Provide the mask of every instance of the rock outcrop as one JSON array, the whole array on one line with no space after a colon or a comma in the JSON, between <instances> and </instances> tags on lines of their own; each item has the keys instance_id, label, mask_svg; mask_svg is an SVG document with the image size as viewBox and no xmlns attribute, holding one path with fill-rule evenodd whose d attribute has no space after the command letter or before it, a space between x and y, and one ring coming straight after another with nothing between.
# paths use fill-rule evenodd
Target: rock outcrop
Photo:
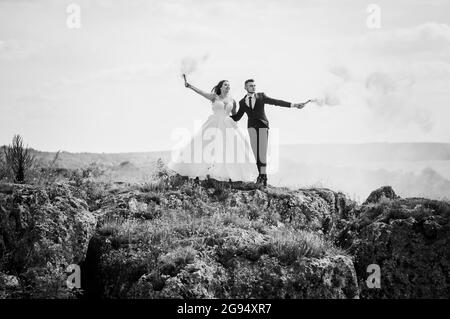
<instances>
[{"instance_id":1,"label":"rock outcrop","mask_svg":"<svg viewBox=\"0 0 450 319\"><path fill-rule=\"evenodd\" d=\"M337 243L353 255L362 298L450 298L450 204L446 202L419 198L400 199L392 189L383 188L373 192L362 206L355 209L353 214L358 217L345 228L337 239ZM371 264L379 265L380 272L380 288L370 288L365 282L369 274L366 268ZM383 193L388 195L378 196Z\"/></svg>"},{"instance_id":2,"label":"rock outcrop","mask_svg":"<svg viewBox=\"0 0 450 319\"><path fill-rule=\"evenodd\" d=\"M69 297L73 295L66 287L66 270L69 265L81 263L85 257L89 241L95 231L96 217L88 210L88 206L77 188L71 187L66 184L57 184L47 187L16 184L1 184L0 191L0 290L4 292L2 297L27 298L40 298Z\"/></svg>"},{"instance_id":3,"label":"rock outcrop","mask_svg":"<svg viewBox=\"0 0 450 319\"><path fill-rule=\"evenodd\" d=\"M383 186L372 192L363 204L364 205L366 205L372 203L376 204L384 200L391 200L398 199L399 197L392 188L393 187L387 186Z\"/></svg>"},{"instance_id":4,"label":"rock outcrop","mask_svg":"<svg viewBox=\"0 0 450 319\"><path fill-rule=\"evenodd\" d=\"M89 179L55 184L50 187L0 183L0 298L324 298L450 298L450 206L448 202L415 198L400 199L389 186L375 190L362 205L358 205L340 193L321 188L291 190L283 188L259 188L251 183L230 183L211 180L197 181L178 176L162 176L148 184L102 183ZM71 263L81 266L81 291L68 289L66 269ZM369 288L366 282L368 276L367 267L372 264L379 265L381 288Z\"/></svg>"},{"instance_id":5,"label":"rock outcrop","mask_svg":"<svg viewBox=\"0 0 450 319\"><path fill-rule=\"evenodd\" d=\"M89 274L86 280L90 297L112 298L358 298L357 280L351 258L331 244L329 240L338 230L339 220L353 208L354 203L346 199L344 195L325 189L315 189L290 191L285 189L269 188L261 190L250 184L217 182L213 180L198 182L179 177L172 177L166 184L150 185L143 189L116 189L103 199L97 212L99 216L99 228L91 243L83 270Z\"/></svg>"}]
</instances>

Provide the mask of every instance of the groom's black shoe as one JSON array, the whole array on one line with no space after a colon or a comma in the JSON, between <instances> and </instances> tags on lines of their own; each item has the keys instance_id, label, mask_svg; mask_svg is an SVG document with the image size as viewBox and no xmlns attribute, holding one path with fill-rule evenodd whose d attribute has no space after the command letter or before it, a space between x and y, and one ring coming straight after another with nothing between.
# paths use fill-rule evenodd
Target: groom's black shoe
<instances>
[{"instance_id":1,"label":"groom's black shoe","mask_svg":"<svg viewBox=\"0 0 450 319\"><path fill-rule=\"evenodd\" d=\"M262 184L262 176L260 175L259 174L255 183L258 187L259 186Z\"/></svg>"},{"instance_id":2,"label":"groom's black shoe","mask_svg":"<svg viewBox=\"0 0 450 319\"><path fill-rule=\"evenodd\" d=\"M267 187L267 175L265 174L263 175L261 175L261 182L263 185L263 186Z\"/></svg>"}]
</instances>

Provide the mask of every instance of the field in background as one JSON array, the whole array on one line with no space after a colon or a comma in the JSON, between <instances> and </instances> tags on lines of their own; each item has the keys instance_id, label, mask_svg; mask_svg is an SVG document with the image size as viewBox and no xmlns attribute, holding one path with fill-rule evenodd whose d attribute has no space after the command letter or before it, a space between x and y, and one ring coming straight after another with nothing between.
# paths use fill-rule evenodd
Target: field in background
<instances>
[{"instance_id":1,"label":"field in background","mask_svg":"<svg viewBox=\"0 0 450 319\"><path fill-rule=\"evenodd\" d=\"M351 198L360 202L365 200L371 191L382 185L391 185L401 197L425 197L435 199L450 199L450 144L436 143L377 143L368 144L296 145L281 145L279 153L280 157L279 169L276 173L269 175L269 183L275 186L300 187L320 186L343 192ZM147 181L156 170L156 162L160 157L166 164L170 158L170 152L116 153L77 153L61 152L57 163L58 167L71 169L82 168L94 164L103 168L105 173L100 177L106 181L141 182ZM51 161L55 153L36 151L36 155L42 161Z\"/></svg>"}]
</instances>

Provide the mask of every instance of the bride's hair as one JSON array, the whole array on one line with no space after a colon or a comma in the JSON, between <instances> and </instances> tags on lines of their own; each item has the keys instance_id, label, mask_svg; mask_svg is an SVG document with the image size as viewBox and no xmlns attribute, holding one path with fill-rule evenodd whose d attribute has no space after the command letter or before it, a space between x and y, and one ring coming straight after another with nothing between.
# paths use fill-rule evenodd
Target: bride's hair
<instances>
[{"instance_id":1,"label":"bride's hair","mask_svg":"<svg viewBox=\"0 0 450 319\"><path fill-rule=\"evenodd\" d=\"M227 80L222 80L215 86L214 86L211 92L216 93L214 94L220 95L221 93L221 88L224 82L227 82Z\"/></svg>"}]
</instances>

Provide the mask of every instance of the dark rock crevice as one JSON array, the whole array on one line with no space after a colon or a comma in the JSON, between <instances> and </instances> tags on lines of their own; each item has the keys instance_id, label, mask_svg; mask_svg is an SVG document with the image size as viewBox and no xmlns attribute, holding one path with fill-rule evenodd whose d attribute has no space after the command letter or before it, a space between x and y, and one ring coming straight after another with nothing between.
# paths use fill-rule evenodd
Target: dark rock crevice
<instances>
[{"instance_id":1,"label":"dark rock crevice","mask_svg":"<svg viewBox=\"0 0 450 319\"><path fill-rule=\"evenodd\" d=\"M96 236L91 238L89 243L85 259L83 261L80 265L81 271L81 286L84 292L82 298L85 299L101 299L104 295L102 278L100 268L99 270L100 263L100 259L102 251L102 241Z\"/></svg>"}]
</instances>

